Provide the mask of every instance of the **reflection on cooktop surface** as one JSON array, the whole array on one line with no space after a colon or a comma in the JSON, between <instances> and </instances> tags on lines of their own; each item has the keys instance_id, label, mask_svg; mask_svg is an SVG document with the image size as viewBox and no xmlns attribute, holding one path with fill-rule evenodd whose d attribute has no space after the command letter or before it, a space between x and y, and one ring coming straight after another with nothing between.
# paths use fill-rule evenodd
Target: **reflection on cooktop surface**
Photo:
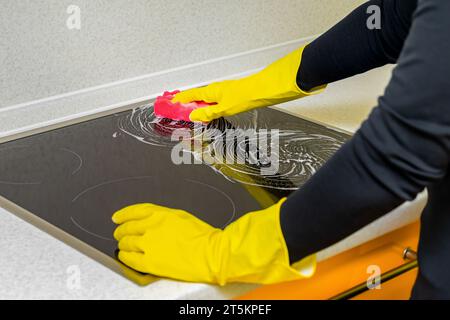
<instances>
[{"instance_id":1,"label":"reflection on cooktop surface","mask_svg":"<svg viewBox=\"0 0 450 320\"><path fill-rule=\"evenodd\" d=\"M236 116L217 120L198 130L192 124L155 118L151 104L140 108L92 120L5 143L0 145L0 196L114 259L117 244L112 236L115 226L111 220L112 213L126 206L146 202L187 210L215 227L223 228L246 212L257 210L270 205L302 185L349 137L344 134L310 122L270 109L259 110ZM221 132L230 129L278 129L279 148L275 150L279 159L279 170L273 174L261 176L261 163L234 164L224 163L176 164L172 161L171 152L177 141L171 141L171 133L175 130L185 130L193 142L197 139L197 131L204 135L209 129ZM212 148L227 148L219 138L203 145L194 157ZM233 145L233 151L246 149L250 143L247 139Z\"/></svg>"}]
</instances>

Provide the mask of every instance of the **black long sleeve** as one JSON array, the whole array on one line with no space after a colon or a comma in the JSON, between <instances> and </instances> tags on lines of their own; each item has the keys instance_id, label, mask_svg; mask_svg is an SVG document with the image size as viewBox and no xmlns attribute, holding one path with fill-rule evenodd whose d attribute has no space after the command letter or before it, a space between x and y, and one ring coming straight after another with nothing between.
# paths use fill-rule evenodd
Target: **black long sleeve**
<instances>
[{"instance_id":1,"label":"black long sleeve","mask_svg":"<svg viewBox=\"0 0 450 320\"><path fill-rule=\"evenodd\" d=\"M315 65L301 66L311 70L320 70L320 78L309 77L312 87L381 64L395 58L394 50L402 49L391 80L384 94L379 100L378 105L349 142L342 147L303 187L290 196L281 208L281 225L287 244L291 261L297 261L342 239L393 209L404 201L412 199L425 188L450 177L446 176L450 152L450 46L450 1L434 0L419 0L406 41L398 44L393 51L387 50L383 40L375 48L371 45L347 59L342 57L348 54L340 44L351 42L350 33L356 42L353 46L364 47L367 40L361 34L356 37L353 23L349 23L351 30L345 29L346 21L330 32L339 39L334 41L325 40L324 44L313 43L310 48L319 48L320 63L316 61ZM363 55L373 53L383 56L383 52L390 52L373 63L372 58L364 59ZM384 8L388 5L399 6L407 1L380 1ZM429 253L437 254L437 249L428 248ZM449 286L450 277L445 276L446 285ZM384 22L383 28L388 28L391 24ZM396 31L384 30L385 35ZM349 68L352 72L338 71ZM339 44L327 47L327 43ZM449 199L438 199L449 203ZM336 65L344 60L343 66ZM356 62L358 66L349 67ZM366 28L364 23L360 28Z\"/></svg>"},{"instance_id":2,"label":"black long sleeve","mask_svg":"<svg viewBox=\"0 0 450 320\"><path fill-rule=\"evenodd\" d=\"M410 29L413 13L417 6L417 0L372 0L365 3L356 9L340 22L305 48L300 68L297 77L297 82L301 88L308 91L315 87L330 83L391 63L396 63ZM367 8L376 5L380 9L381 29L369 29L366 24L369 17Z\"/></svg>"}]
</instances>

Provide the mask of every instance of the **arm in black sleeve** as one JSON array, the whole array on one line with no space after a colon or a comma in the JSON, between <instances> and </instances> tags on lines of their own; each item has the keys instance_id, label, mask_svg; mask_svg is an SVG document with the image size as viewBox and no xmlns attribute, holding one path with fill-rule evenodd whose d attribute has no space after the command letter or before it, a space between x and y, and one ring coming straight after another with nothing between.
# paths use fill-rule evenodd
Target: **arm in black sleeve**
<instances>
[{"instance_id":1,"label":"arm in black sleeve","mask_svg":"<svg viewBox=\"0 0 450 320\"><path fill-rule=\"evenodd\" d=\"M297 77L298 85L303 89L308 91L316 87L343 79L387 64L396 62L409 32L413 13L417 6L417 0L372 0L365 3L356 9L336 25L305 48ZM367 26L367 21L370 16L367 12L367 8L374 5L380 7L381 29L370 30Z\"/></svg>"},{"instance_id":2,"label":"arm in black sleeve","mask_svg":"<svg viewBox=\"0 0 450 320\"><path fill-rule=\"evenodd\" d=\"M281 208L281 224L292 262L297 261L342 239L393 209L404 201L412 199L426 187L446 176L450 153L450 43L448 34L450 30L450 1L434 0L421 0L414 15L412 27L390 82L383 97L379 98L379 104L352 139L339 150L305 185L290 196Z\"/></svg>"}]
</instances>

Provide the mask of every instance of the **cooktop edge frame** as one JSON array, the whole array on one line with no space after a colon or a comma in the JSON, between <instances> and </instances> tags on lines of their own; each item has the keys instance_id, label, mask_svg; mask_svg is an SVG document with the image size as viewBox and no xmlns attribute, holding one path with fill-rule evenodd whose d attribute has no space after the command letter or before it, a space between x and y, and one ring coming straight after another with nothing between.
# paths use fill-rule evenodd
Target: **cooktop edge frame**
<instances>
[{"instance_id":1,"label":"cooktop edge frame","mask_svg":"<svg viewBox=\"0 0 450 320\"><path fill-rule=\"evenodd\" d=\"M153 103L156 99L151 99L122 106L103 111L98 112L68 120L63 121L18 133L5 136L0 136L0 145L9 142L54 130L100 118L114 114L123 112L135 109L145 105ZM305 116L301 116L287 109L276 108L269 106L268 108L290 115L297 118L303 119L335 131L352 136L354 133L339 127L322 122Z\"/></svg>"}]
</instances>

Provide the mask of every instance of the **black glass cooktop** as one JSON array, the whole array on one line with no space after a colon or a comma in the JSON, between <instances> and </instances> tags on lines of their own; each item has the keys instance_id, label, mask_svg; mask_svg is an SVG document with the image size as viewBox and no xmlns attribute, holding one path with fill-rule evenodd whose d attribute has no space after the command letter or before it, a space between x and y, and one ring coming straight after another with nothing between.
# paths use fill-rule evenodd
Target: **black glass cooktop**
<instances>
[{"instance_id":1,"label":"black glass cooktop","mask_svg":"<svg viewBox=\"0 0 450 320\"><path fill-rule=\"evenodd\" d=\"M0 196L10 211L17 212L56 236L101 262L141 283L129 274L140 275L120 265L115 258L117 244L112 235L115 227L110 218L115 211L132 204L148 202L186 210L214 226L222 228L245 213L271 205L303 184L350 136L317 124L271 109L263 109L215 121L207 126L195 127L191 124L155 118L150 104L136 109L107 116L0 144ZM252 131L268 133L267 138L279 142L268 150L279 159L276 172L262 173L261 169L268 168L274 160L268 158L269 153L260 152L261 145L256 144L256 150L251 148ZM238 150L259 155L259 161L208 161L198 155L206 154L218 158L218 149L227 154L239 154ZM233 138L233 143L216 137L230 131L251 133L244 139ZM195 143L208 132L214 132L214 139L203 141L194 148ZM183 136L180 142L171 140L174 129ZM190 158L192 163L180 163L179 159Z\"/></svg>"}]
</instances>

